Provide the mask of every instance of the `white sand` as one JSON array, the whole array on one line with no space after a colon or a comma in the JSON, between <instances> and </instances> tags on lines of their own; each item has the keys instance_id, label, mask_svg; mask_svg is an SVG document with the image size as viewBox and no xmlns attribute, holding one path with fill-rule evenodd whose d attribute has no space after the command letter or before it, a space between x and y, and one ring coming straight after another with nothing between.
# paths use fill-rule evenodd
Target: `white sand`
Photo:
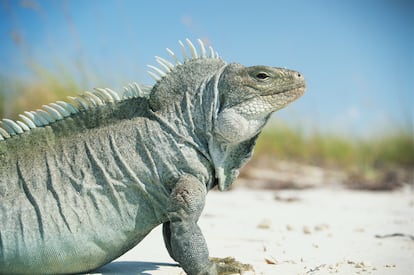
<instances>
[{"instance_id":1,"label":"white sand","mask_svg":"<svg viewBox=\"0 0 414 275\"><path fill-rule=\"evenodd\" d=\"M408 237L401 236L379 239L374 236L398 233L414 235L414 191L407 188L392 192L374 192L352 191L339 188L320 188L298 191L273 191L238 189L228 192L209 192L206 207L199 223L207 240L211 256L218 257L232 256L241 262L253 264L256 274L384 274L407 275L414 274L414 241ZM158 227L136 247L115 261L101 268L97 274L186 274L169 257L162 240L161 228Z\"/></svg>"}]
</instances>

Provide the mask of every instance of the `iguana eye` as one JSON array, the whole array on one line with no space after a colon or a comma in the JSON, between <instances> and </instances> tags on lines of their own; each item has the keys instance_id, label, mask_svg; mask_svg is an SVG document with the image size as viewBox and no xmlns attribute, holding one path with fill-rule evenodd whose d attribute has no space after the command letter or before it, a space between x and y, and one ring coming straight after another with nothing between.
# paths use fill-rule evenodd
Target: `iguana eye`
<instances>
[{"instance_id":1,"label":"iguana eye","mask_svg":"<svg viewBox=\"0 0 414 275\"><path fill-rule=\"evenodd\" d=\"M259 72L261 73L256 74L256 78L263 80L264 80L270 77L267 73L263 72Z\"/></svg>"}]
</instances>

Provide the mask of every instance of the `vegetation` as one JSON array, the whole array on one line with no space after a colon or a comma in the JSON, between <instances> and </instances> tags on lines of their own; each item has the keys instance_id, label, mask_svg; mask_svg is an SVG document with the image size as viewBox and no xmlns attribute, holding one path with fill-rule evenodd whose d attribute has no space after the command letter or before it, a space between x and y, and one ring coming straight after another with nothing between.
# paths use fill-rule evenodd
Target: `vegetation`
<instances>
[{"instance_id":1,"label":"vegetation","mask_svg":"<svg viewBox=\"0 0 414 275\"><path fill-rule=\"evenodd\" d=\"M302 132L299 127L293 128L279 122L265 129L258 141L256 149L256 156L269 155L274 155L281 159L300 161L320 166L339 167L344 167L352 170L355 166L360 167L374 167L379 168L399 166L410 167L414 167L414 142L413 135L408 129L394 129L391 131L385 131L369 138L363 138L344 136L332 133L327 133L315 132L310 134Z\"/></svg>"},{"instance_id":2,"label":"vegetation","mask_svg":"<svg viewBox=\"0 0 414 275\"><path fill-rule=\"evenodd\" d=\"M257 143L254 161L265 157L316 166L343 171L348 175L344 183L352 188L376 190L393 189L404 183L413 183L414 157L414 141L413 134L408 127L390 129L365 138L343 136L332 133L322 133L318 131L311 133L304 133L298 125L294 128L279 121L264 130Z\"/></svg>"},{"instance_id":3,"label":"vegetation","mask_svg":"<svg viewBox=\"0 0 414 275\"><path fill-rule=\"evenodd\" d=\"M53 73L45 69L38 67L35 72L35 79L37 80L28 81L24 79L9 79L1 81L0 92L0 117L17 118L17 115L24 111L31 110L38 108L45 104L58 100L65 99L67 95L72 95L80 91L81 91L76 82L71 76L63 71L58 71L57 73Z\"/></svg>"}]
</instances>

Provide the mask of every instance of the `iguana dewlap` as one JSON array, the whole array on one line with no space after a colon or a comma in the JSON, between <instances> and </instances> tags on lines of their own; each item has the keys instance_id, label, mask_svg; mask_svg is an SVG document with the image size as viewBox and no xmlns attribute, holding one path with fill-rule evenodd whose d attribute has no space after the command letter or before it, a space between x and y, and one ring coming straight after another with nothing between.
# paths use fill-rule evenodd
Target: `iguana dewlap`
<instances>
[{"instance_id":1,"label":"iguana dewlap","mask_svg":"<svg viewBox=\"0 0 414 275\"><path fill-rule=\"evenodd\" d=\"M168 48L172 62L156 56L160 68L151 66L151 74L157 81L152 88L142 88L135 84L128 85L122 97L110 89L99 89L81 94L70 102L57 101L35 111L22 113L20 121L2 119L0 131L0 274L61 274L87 272L110 262L136 245L157 225L163 224L164 240L169 253L188 274L218 274L224 269L210 260L206 243L197 222L203 208L207 191L216 186L221 190L226 190L236 178L239 170L251 157L256 139L272 113L300 97L305 92L305 81L299 73L291 70L262 66L245 67L235 63L226 64L210 46L208 54L200 39L198 51L188 39L187 48L181 43L184 57L182 61Z\"/></svg>"}]
</instances>

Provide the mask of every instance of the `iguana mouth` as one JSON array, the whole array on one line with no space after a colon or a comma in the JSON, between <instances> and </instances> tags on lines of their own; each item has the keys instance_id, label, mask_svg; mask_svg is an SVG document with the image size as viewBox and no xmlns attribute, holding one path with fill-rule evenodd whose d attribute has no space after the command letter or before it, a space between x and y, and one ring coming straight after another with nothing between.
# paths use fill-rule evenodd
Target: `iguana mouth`
<instances>
[{"instance_id":1,"label":"iguana mouth","mask_svg":"<svg viewBox=\"0 0 414 275\"><path fill-rule=\"evenodd\" d=\"M284 90L281 92L279 93L298 93L299 95L303 95L306 89L306 84L304 83L302 84L301 84L294 88L290 89Z\"/></svg>"},{"instance_id":2,"label":"iguana mouth","mask_svg":"<svg viewBox=\"0 0 414 275\"><path fill-rule=\"evenodd\" d=\"M259 97L260 98L269 98L278 97L275 99L280 99L278 98L282 95L285 97L291 95L289 94L296 95L291 99L292 101L303 95L306 89L306 84L304 83L299 83L293 87L291 87L275 92L268 92L264 93L259 96L255 95L247 98L241 102L227 107L228 108L244 105L245 103L255 99Z\"/></svg>"},{"instance_id":3,"label":"iguana mouth","mask_svg":"<svg viewBox=\"0 0 414 275\"><path fill-rule=\"evenodd\" d=\"M280 94L292 92L297 92L301 91L301 95L305 92L306 88L306 84L304 80L303 82L297 83L294 84L289 87L286 88L280 91L274 92L272 92L274 91L265 93L261 96L266 96Z\"/></svg>"},{"instance_id":4,"label":"iguana mouth","mask_svg":"<svg viewBox=\"0 0 414 275\"><path fill-rule=\"evenodd\" d=\"M301 86L291 89L287 89L277 93L271 94L262 97L267 101L271 101L275 100L274 104L277 109L279 109L279 105L285 105L295 100L303 95L306 89L306 85L299 85Z\"/></svg>"},{"instance_id":5,"label":"iguana mouth","mask_svg":"<svg viewBox=\"0 0 414 275\"><path fill-rule=\"evenodd\" d=\"M306 85L302 83L293 88L284 89L276 93L268 93L263 95L250 97L237 104L230 106L226 107L226 109L232 109L234 108L238 110L238 112L243 113L248 116L252 115L254 116L260 114L269 114L281 109L297 99L303 95L306 89Z\"/></svg>"}]
</instances>

